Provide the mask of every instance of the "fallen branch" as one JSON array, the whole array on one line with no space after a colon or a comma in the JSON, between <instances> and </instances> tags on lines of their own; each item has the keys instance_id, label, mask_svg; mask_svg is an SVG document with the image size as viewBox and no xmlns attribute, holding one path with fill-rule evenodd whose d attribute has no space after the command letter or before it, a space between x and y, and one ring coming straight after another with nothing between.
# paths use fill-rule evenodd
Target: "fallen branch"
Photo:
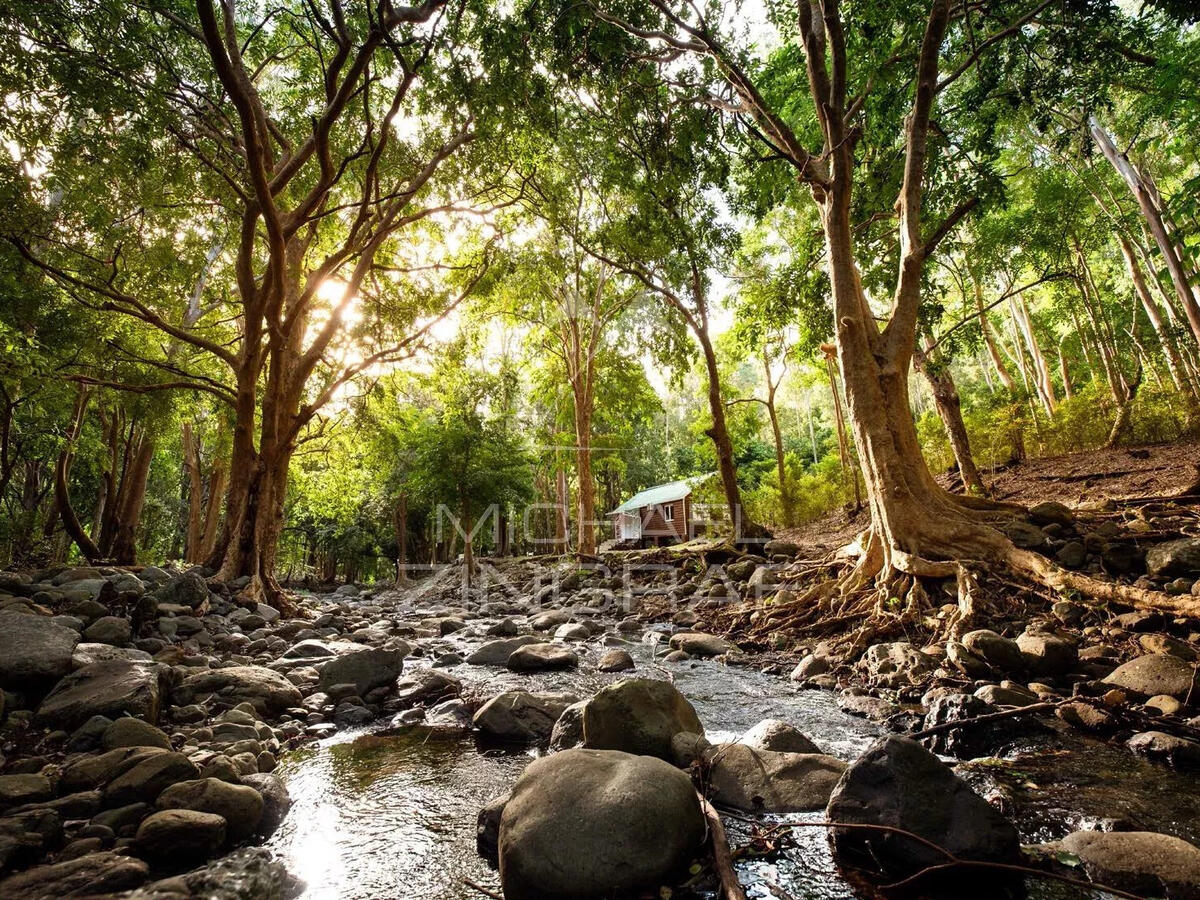
<instances>
[{"instance_id":1,"label":"fallen branch","mask_svg":"<svg viewBox=\"0 0 1200 900\"><path fill-rule=\"evenodd\" d=\"M1068 700L1052 702L1035 703L1024 707L1016 707L950 722L943 723L906 735L913 740L920 740L936 734L997 720L1014 717L1019 715L1056 709L1069 703L1078 702L1086 698L1075 697Z\"/></svg>"},{"instance_id":2,"label":"fallen branch","mask_svg":"<svg viewBox=\"0 0 1200 900\"><path fill-rule=\"evenodd\" d=\"M714 866L721 885L721 896L726 900L747 900L746 895L740 884L733 866L732 852L723 826L716 810L705 797L697 791L708 826Z\"/></svg>"},{"instance_id":3,"label":"fallen branch","mask_svg":"<svg viewBox=\"0 0 1200 900\"><path fill-rule=\"evenodd\" d=\"M464 885L494 900L504 900L503 895L492 891L482 886L467 878L463 878L462 881Z\"/></svg>"}]
</instances>

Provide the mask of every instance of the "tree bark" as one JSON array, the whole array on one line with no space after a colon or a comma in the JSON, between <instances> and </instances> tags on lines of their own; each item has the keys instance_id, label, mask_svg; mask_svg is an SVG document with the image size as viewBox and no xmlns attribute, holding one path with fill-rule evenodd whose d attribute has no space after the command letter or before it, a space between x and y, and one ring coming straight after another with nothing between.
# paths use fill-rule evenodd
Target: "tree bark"
<instances>
[{"instance_id":1,"label":"tree bark","mask_svg":"<svg viewBox=\"0 0 1200 900\"><path fill-rule=\"evenodd\" d=\"M395 536L397 544L396 583L401 585L408 583L407 564L407 547L408 539L407 518L408 514L406 493L401 492L397 498L394 508L393 519Z\"/></svg>"},{"instance_id":2,"label":"tree bark","mask_svg":"<svg viewBox=\"0 0 1200 900\"><path fill-rule=\"evenodd\" d=\"M93 563L100 561L102 557L100 549L82 527L72 505L69 494L69 474L73 455L74 445L81 433L90 394L85 386L80 386L74 408L72 422L65 444L57 459L54 484L56 508L67 534L76 544L86 559Z\"/></svg>"},{"instance_id":3,"label":"tree bark","mask_svg":"<svg viewBox=\"0 0 1200 900\"><path fill-rule=\"evenodd\" d=\"M183 463L188 483L188 511L185 542L185 561L195 564L202 560L201 551L202 547L204 520L202 466L198 444L192 430L191 423L185 422L181 425L183 450Z\"/></svg>"},{"instance_id":4,"label":"tree bark","mask_svg":"<svg viewBox=\"0 0 1200 900\"><path fill-rule=\"evenodd\" d=\"M988 319L988 314L984 307L981 284L975 278L974 283L974 295L982 336L997 375L1010 394L1016 394L1015 381L1004 362L1003 358L995 342Z\"/></svg>"},{"instance_id":5,"label":"tree bark","mask_svg":"<svg viewBox=\"0 0 1200 900\"><path fill-rule=\"evenodd\" d=\"M144 426L138 429L132 463L123 480L117 528L114 535L112 556L119 565L133 565L136 561L136 536L141 520L154 448L154 443Z\"/></svg>"},{"instance_id":6,"label":"tree bark","mask_svg":"<svg viewBox=\"0 0 1200 900\"><path fill-rule=\"evenodd\" d=\"M1200 305L1190 283L1189 276L1165 221L1162 211L1155 202L1155 195L1143 174L1126 156L1118 151L1111 137L1093 116L1090 122L1090 129L1093 139L1106 158L1126 183L1135 197L1151 234L1163 257L1181 306L1184 311L1194 337L1200 343Z\"/></svg>"},{"instance_id":7,"label":"tree bark","mask_svg":"<svg viewBox=\"0 0 1200 900\"><path fill-rule=\"evenodd\" d=\"M1194 405L1197 399L1194 387L1189 378L1183 361L1173 336L1165 326L1158 304L1150 294L1144 275L1129 238L1123 232L1118 230L1117 235L1135 291L1145 311L1161 347L1171 379L1176 388L1186 394Z\"/></svg>"},{"instance_id":8,"label":"tree bark","mask_svg":"<svg viewBox=\"0 0 1200 900\"><path fill-rule=\"evenodd\" d=\"M928 359L923 351L918 350L914 357L914 365L926 378L953 452L965 492L988 497L988 493L974 460L961 410L961 399L948 365Z\"/></svg>"}]
</instances>

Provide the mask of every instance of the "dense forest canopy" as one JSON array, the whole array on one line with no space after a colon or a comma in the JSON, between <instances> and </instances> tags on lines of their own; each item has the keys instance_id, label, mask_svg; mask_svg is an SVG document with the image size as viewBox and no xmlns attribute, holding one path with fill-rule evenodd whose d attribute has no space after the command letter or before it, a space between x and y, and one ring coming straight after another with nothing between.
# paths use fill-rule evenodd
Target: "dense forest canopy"
<instances>
[{"instance_id":1,"label":"dense forest canopy","mask_svg":"<svg viewBox=\"0 0 1200 900\"><path fill-rule=\"evenodd\" d=\"M1195 430L1200 409L1200 166L1194 137L1200 116L1200 41L1190 4L1055 0L721 4L626 2L490 4L473 0L261 3L91 0L79 3L8 3L0 21L4 153L0 394L0 559L21 568L78 557L127 563L185 559L280 603L282 579L374 579L471 552L591 552L614 536L607 513L642 488L691 478L712 530L752 541L854 503L871 514L853 579L894 594L962 559L992 559L1040 580L1061 578L997 531L988 472L1007 461L1089 447L1169 440Z\"/></svg>"}]
</instances>

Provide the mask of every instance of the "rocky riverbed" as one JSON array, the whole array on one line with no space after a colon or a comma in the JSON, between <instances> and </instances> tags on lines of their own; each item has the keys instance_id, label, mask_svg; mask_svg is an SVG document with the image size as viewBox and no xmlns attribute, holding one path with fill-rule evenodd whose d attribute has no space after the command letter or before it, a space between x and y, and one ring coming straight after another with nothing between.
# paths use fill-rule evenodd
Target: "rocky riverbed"
<instances>
[{"instance_id":1,"label":"rocky riverbed","mask_svg":"<svg viewBox=\"0 0 1200 900\"><path fill-rule=\"evenodd\" d=\"M738 817L889 825L915 832L965 858L1029 862L1154 897L1200 895L1193 710L1195 624L1139 614L1122 620L1079 604L1058 605L1011 637L980 629L945 647L880 644L850 667L810 646L799 661L783 651L756 655L694 627L705 608L769 593L758 565L591 570L554 560L507 560L466 590L456 568L402 589L344 589L303 599L304 617L286 618L195 571L66 568L0 578L0 687L4 687L0 788L0 898L91 896L274 898L279 897L481 896L474 884L517 900L547 892L582 897L595 887L636 893L665 883L712 892L697 787ZM912 842L869 832L765 829L730 817L739 874L755 896L855 897L850 868L895 881L931 863ZM956 727L956 722L1028 705L1033 713ZM920 744L890 735L939 727Z\"/></svg>"}]
</instances>

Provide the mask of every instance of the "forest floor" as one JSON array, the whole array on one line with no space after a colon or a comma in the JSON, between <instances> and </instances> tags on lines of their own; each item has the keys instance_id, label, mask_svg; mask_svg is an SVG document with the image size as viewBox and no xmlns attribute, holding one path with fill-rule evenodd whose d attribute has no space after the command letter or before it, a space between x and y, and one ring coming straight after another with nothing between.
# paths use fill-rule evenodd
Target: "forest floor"
<instances>
[{"instance_id":1,"label":"forest floor","mask_svg":"<svg viewBox=\"0 0 1200 900\"><path fill-rule=\"evenodd\" d=\"M1107 501L1127 505L1173 497L1186 491L1200 476L1200 438L1165 444L1090 450L1056 456L1029 458L1019 463L983 468L981 472L995 499L1030 506L1047 501L1058 501L1070 507L1099 506ZM815 558L850 542L869 522L866 510L839 509L800 527L780 530L775 536L799 544L804 557ZM955 472L938 475L938 481L950 490L960 485ZM1192 508L1200 507L1200 496L1189 501Z\"/></svg>"}]
</instances>

